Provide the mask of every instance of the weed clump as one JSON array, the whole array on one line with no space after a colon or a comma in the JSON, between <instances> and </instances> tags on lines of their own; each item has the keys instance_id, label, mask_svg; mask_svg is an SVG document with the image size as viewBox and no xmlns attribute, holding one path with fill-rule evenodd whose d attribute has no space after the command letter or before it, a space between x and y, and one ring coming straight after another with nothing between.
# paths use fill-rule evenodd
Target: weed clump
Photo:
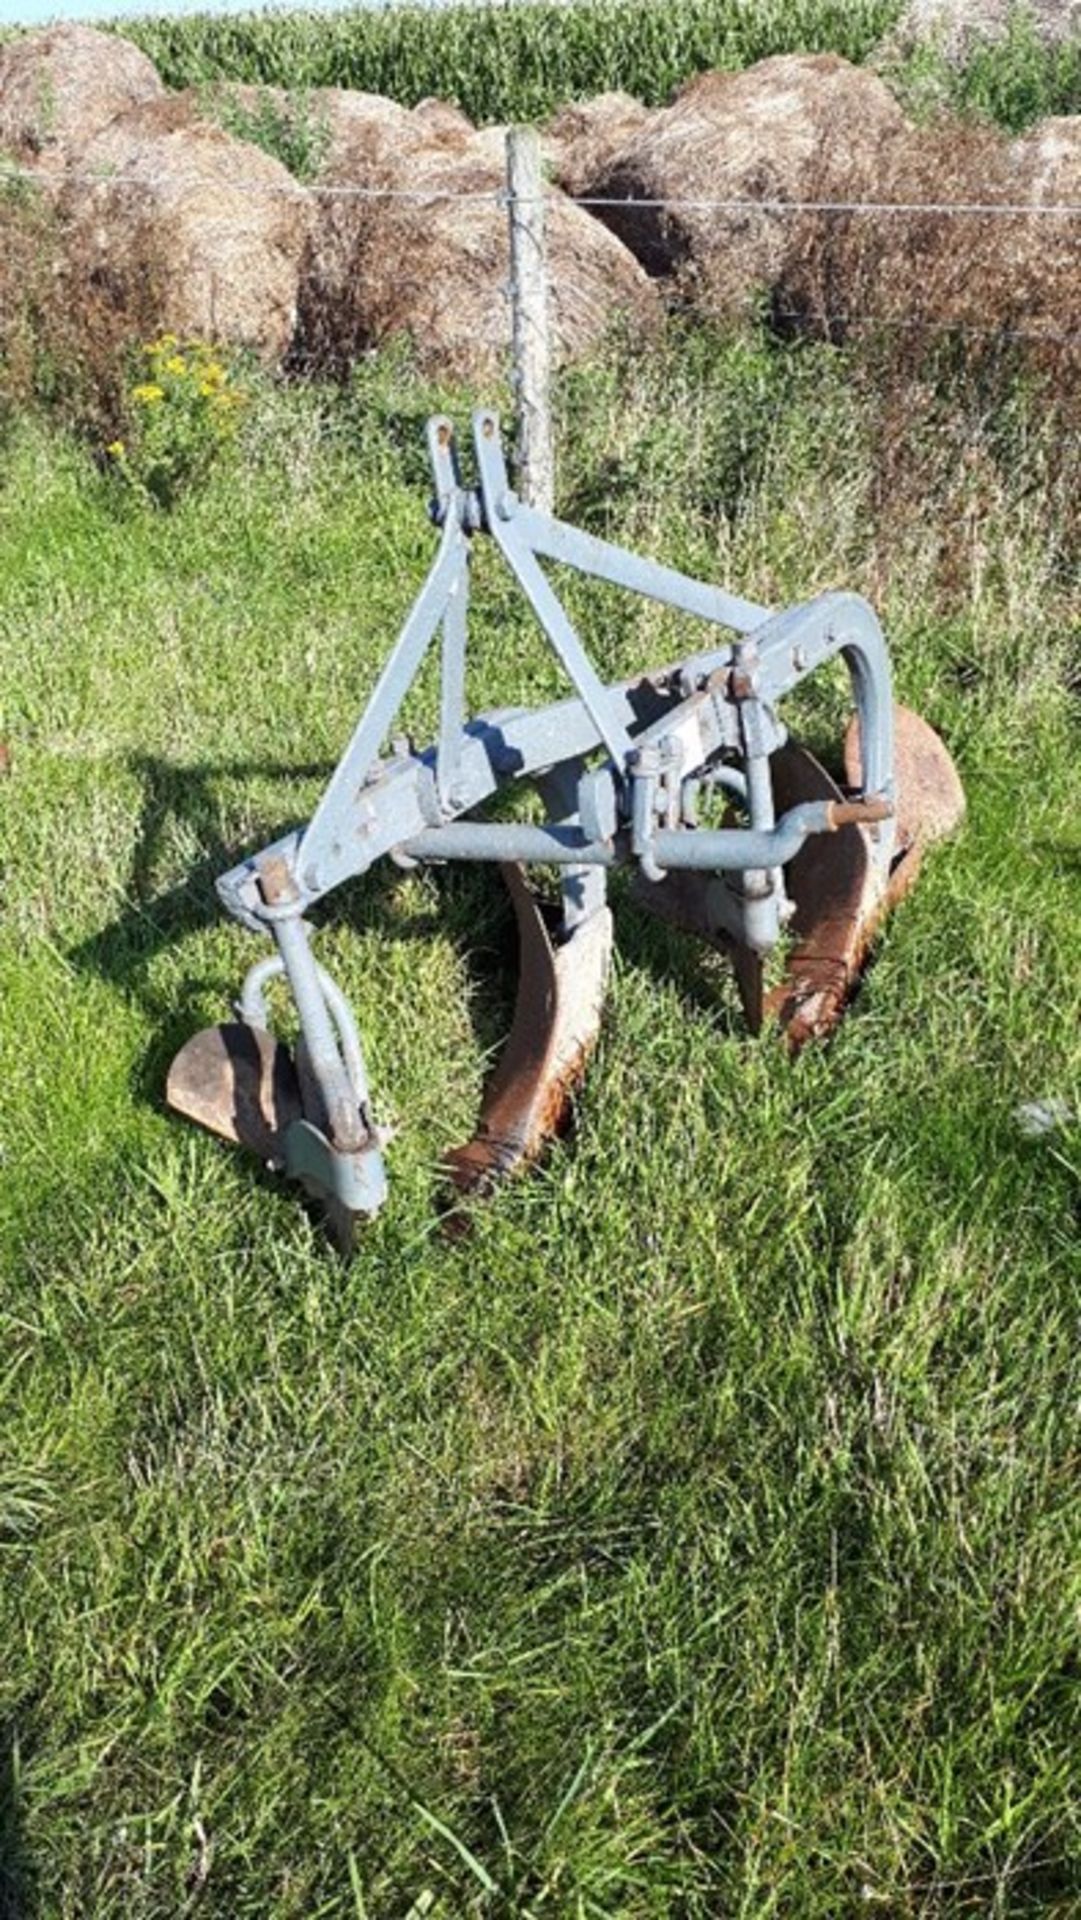
<instances>
[{"instance_id":1,"label":"weed clump","mask_svg":"<svg viewBox=\"0 0 1081 1920\"><path fill-rule=\"evenodd\" d=\"M249 398L232 368L205 342L182 342L173 334L165 334L141 347L139 377L124 391L128 425L105 449L106 457L122 482L145 501L167 510L182 493L202 481L233 439L240 414Z\"/></svg>"},{"instance_id":2,"label":"weed clump","mask_svg":"<svg viewBox=\"0 0 1081 1920\"><path fill-rule=\"evenodd\" d=\"M282 90L265 87L222 87L207 87L203 91L203 109L234 137L256 146L280 162L300 182L309 183L319 176L331 143L330 123L307 89Z\"/></svg>"},{"instance_id":3,"label":"weed clump","mask_svg":"<svg viewBox=\"0 0 1081 1920\"><path fill-rule=\"evenodd\" d=\"M12 420L27 409L41 409L98 446L118 436L123 425L128 358L133 340L152 335L159 306L157 251L153 236L133 230L111 249L107 261L91 257L76 225L64 217L52 195L17 171L0 171L0 420Z\"/></svg>"},{"instance_id":4,"label":"weed clump","mask_svg":"<svg viewBox=\"0 0 1081 1920\"><path fill-rule=\"evenodd\" d=\"M1074 122L1051 120L1021 139L1009 140L989 127L953 121L903 133L883 150L880 166L848 197L857 204L807 213L795 223L783 273L773 290L773 321L782 337L811 334L836 344L873 343L874 364L895 392L905 381L919 388L933 363L939 380L946 365L993 397L1008 391L1017 378L1041 385L1063 419L1081 426L1081 263L1077 247L1077 217L1067 209L1081 190L1081 140ZM825 198L813 179L806 198Z\"/></svg>"}]
</instances>

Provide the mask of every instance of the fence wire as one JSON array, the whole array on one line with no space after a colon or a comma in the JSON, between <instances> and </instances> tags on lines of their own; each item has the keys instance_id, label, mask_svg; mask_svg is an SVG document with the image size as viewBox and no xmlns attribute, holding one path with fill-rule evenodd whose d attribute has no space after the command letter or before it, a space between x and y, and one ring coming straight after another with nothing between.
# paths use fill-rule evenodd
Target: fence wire
<instances>
[{"instance_id":1,"label":"fence wire","mask_svg":"<svg viewBox=\"0 0 1081 1920\"><path fill-rule=\"evenodd\" d=\"M118 190L169 189L220 184L231 192L306 201L333 199L427 205L457 203L506 207L511 197L507 188L470 189L436 186L409 189L355 184L284 182L222 175L218 180L169 172L111 173L77 168L37 168L0 161L0 186L14 182L51 187L67 183ZM753 212L790 216L817 214L836 216L861 215L911 217L934 216L973 218L1081 218L1081 202L824 200L744 196L707 197L563 195L572 204L585 209L673 212ZM549 193L537 197L545 205L552 199ZM517 196L523 204L531 204L530 196Z\"/></svg>"},{"instance_id":2,"label":"fence wire","mask_svg":"<svg viewBox=\"0 0 1081 1920\"><path fill-rule=\"evenodd\" d=\"M513 198L508 187L469 189L452 186L401 188L344 183L310 184L240 177L204 178L173 172L110 173L68 166L52 169L0 161L0 189L17 182L55 192L69 183L123 194L162 189L174 200L219 184L228 192L311 203L322 201L399 204L423 208L454 205L508 209ZM1075 220L1081 218L1081 202L947 201L787 199L744 196L563 196L570 204L591 212L722 213L800 218L806 216L888 218ZM800 330L883 329L942 335L969 335L1008 342L1068 344L1081 339L1081 329L990 325L961 318L947 320L863 311L845 312L806 308L773 308L772 319ZM550 192L537 196L517 195L518 204L553 204ZM287 357L291 370L305 367L309 357L293 352ZM207 225L228 225L227 215L207 221Z\"/></svg>"}]
</instances>

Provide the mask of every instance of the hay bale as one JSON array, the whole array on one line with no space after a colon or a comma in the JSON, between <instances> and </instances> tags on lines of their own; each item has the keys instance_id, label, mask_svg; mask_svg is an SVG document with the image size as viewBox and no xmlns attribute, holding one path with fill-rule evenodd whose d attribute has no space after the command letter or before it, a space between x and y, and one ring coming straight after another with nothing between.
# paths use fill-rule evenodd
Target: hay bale
<instances>
[{"instance_id":1,"label":"hay bale","mask_svg":"<svg viewBox=\"0 0 1081 1920\"><path fill-rule=\"evenodd\" d=\"M426 135L422 119L398 110L368 112L315 193L320 209L301 298L299 355L306 363L341 372L356 355L400 333L410 336L426 371L484 382L507 368L510 338L508 223L500 198L505 188L502 129L470 135L449 127L434 140ZM548 201L548 236L555 348L560 359L580 357L621 317L640 331L654 328L659 318L659 299L644 273L619 241L555 188ZM403 197L351 199L337 191L352 186Z\"/></svg>"},{"instance_id":2,"label":"hay bale","mask_svg":"<svg viewBox=\"0 0 1081 1920\"><path fill-rule=\"evenodd\" d=\"M284 118L289 116L298 97L288 89L276 85L216 79L209 82L180 90L180 96L191 101L195 113L209 118L216 124L220 114L234 109L246 117L255 117L262 108L269 107Z\"/></svg>"},{"instance_id":3,"label":"hay bale","mask_svg":"<svg viewBox=\"0 0 1081 1920\"><path fill-rule=\"evenodd\" d=\"M80 174L100 175L100 182L81 179L67 184L59 202L69 253L88 282L114 286L117 305L125 306L137 282L153 280L159 326L182 335L249 347L270 361L283 356L295 330L300 274L311 222L308 197L276 159L201 118L196 100L178 94L153 101L113 120L79 150Z\"/></svg>"},{"instance_id":4,"label":"hay bale","mask_svg":"<svg viewBox=\"0 0 1081 1920\"><path fill-rule=\"evenodd\" d=\"M1015 20L1023 20L1040 44L1050 47L1061 45L1081 31L1081 0L1023 0L1019 6L1018 0L909 0L882 48L887 56L905 57L927 43L937 48L951 66L963 65L978 44L1005 40Z\"/></svg>"},{"instance_id":5,"label":"hay bale","mask_svg":"<svg viewBox=\"0 0 1081 1920\"><path fill-rule=\"evenodd\" d=\"M782 271L792 232L792 217L767 207L709 206L708 202L796 202L813 194L831 198L862 193L879 166L883 151L905 130L905 118L886 86L874 76L834 55L777 56L739 73L707 73L683 88L669 107L648 117L629 142L581 181L581 198L675 204L598 207L596 212L629 247L652 275L677 275L684 293L708 314L728 316L744 311L759 289L774 285Z\"/></svg>"},{"instance_id":6,"label":"hay bale","mask_svg":"<svg viewBox=\"0 0 1081 1920\"><path fill-rule=\"evenodd\" d=\"M406 109L384 96L337 88L320 88L312 94L313 105L326 132L326 145L322 158L321 177L327 184L362 178L392 164L397 151L404 155L424 139L422 124Z\"/></svg>"},{"instance_id":7,"label":"hay bale","mask_svg":"<svg viewBox=\"0 0 1081 1920\"><path fill-rule=\"evenodd\" d=\"M543 139L545 157L555 183L573 197L580 197L586 189L586 183L597 178L610 162L642 129L650 117L649 111L637 100L624 92L607 92L587 101L572 104L562 109L546 124Z\"/></svg>"},{"instance_id":8,"label":"hay bale","mask_svg":"<svg viewBox=\"0 0 1081 1920\"><path fill-rule=\"evenodd\" d=\"M165 90L151 61L129 41L85 26L64 23L11 41L0 48L0 145L24 164L36 166L46 175L64 166L74 152L118 115L163 95Z\"/></svg>"},{"instance_id":9,"label":"hay bale","mask_svg":"<svg viewBox=\"0 0 1081 1920\"><path fill-rule=\"evenodd\" d=\"M415 145L439 140L456 147L474 135L474 125L456 105L428 97L409 110L387 97L356 90L329 87L292 89L268 84L220 80L184 91L199 113L218 124L234 115L253 122L269 112L284 126L294 128L307 119L320 135L320 170L329 173L352 161L367 146L368 159L390 156L396 144Z\"/></svg>"},{"instance_id":10,"label":"hay bale","mask_svg":"<svg viewBox=\"0 0 1081 1920\"><path fill-rule=\"evenodd\" d=\"M468 140L475 132L474 125L460 108L444 101L430 97L422 100L412 109L412 118L421 124L427 133L433 138L443 136L455 141Z\"/></svg>"},{"instance_id":11,"label":"hay bale","mask_svg":"<svg viewBox=\"0 0 1081 1920\"><path fill-rule=\"evenodd\" d=\"M1078 369L1080 340L1068 338L1081 324L1081 216L1031 213L1027 209L1081 206L1081 121L1067 118L1048 120L1014 140L987 128L944 125L914 132L892 146L872 198L925 212L852 214L801 228L779 292L778 309L824 336L843 340L859 330L892 328L918 343L955 329L974 354L1011 344L1061 372Z\"/></svg>"}]
</instances>

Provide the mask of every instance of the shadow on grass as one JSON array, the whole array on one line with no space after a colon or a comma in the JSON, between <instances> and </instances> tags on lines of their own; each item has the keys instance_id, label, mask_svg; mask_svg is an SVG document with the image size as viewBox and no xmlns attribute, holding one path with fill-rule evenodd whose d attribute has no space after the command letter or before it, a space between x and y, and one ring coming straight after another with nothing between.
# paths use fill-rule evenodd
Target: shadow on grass
<instances>
[{"instance_id":1,"label":"shadow on grass","mask_svg":"<svg viewBox=\"0 0 1081 1920\"><path fill-rule=\"evenodd\" d=\"M30 1920L39 1911L36 1895L36 1878L22 1839L20 1809L19 1754L17 1730L13 1722L0 1726L0 1920Z\"/></svg>"},{"instance_id":2,"label":"shadow on grass","mask_svg":"<svg viewBox=\"0 0 1081 1920\"><path fill-rule=\"evenodd\" d=\"M268 846L298 825L295 816L259 830L238 847L224 833L218 783L228 780L279 778L292 783L305 779L328 779L334 768L328 763L284 765L263 761L187 765L135 754L127 762L142 784L143 796L126 892L129 904L94 935L70 949L66 957L77 969L94 973L135 998L154 1021L156 1032L135 1079L140 1097L159 1108L168 1064L199 1023L193 1007L209 991L220 992L220 981L189 972L165 994L151 984L151 965L159 953L226 918L215 889L217 878L257 846ZM343 922L394 941L427 939L437 932L468 948L479 986L473 1008L483 1048L495 1047L508 1027L514 991L500 992L500 982L515 975L513 915L492 875L463 876L458 869L437 875L438 903L428 912L402 914L394 909L402 873L385 861L363 877L363 889L349 883L313 910L312 923ZM202 849L184 882L156 892L155 873L169 830L179 824ZM253 940L251 961L259 952Z\"/></svg>"},{"instance_id":3,"label":"shadow on grass","mask_svg":"<svg viewBox=\"0 0 1081 1920\"><path fill-rule=\"evenodd\" d=\"M129 904L101 930L68 952L75 967L93 972L135 997L155 1021L156 1035L140 1065L136 1083L140 1098L159 1108L167 1066L198 1024L192 1008L208 989L219 992L220 983L189 973L167 995L151 986L150 965L159 953L224 917L215 889L216 879L252 849L253 836L240 848L231 844L222 826L221 781L276 778L290 782L330 778L330 763L283 765L265 761L226 761L188 765L139 754L127 762L142 784L143 795L127 889ZM509 1027L517 968L516 941L510 904L492 872L429 868L438 896L430 912L411 911L407 918L394 908L402 874L384 861L363 877L363 886L348 883L312 913L316 925L333 919L391 940L424 940L438 933L466 950L477 987L471 1003L480 1045L486 1052L497 1048ZM703 943L674 934L618 897L616 901L621 951L631 965L645 967L712 1015L725 1031L741 1029L740 1013L717 992L716 958ZM183 883L155 892L155 875L168 832L180 824L202 850ZM297 825L295 816L261 830L257 843L268 846Z\"/></svg>"}]
</instances>

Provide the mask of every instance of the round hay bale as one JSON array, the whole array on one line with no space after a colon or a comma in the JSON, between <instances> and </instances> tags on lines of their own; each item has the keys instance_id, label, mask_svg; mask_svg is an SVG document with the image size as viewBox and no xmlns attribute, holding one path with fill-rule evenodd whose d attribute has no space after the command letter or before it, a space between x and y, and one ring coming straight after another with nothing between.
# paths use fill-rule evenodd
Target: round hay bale
<instances>
[{"instance_id":1,"label":"round hay bale","mask_svg":"<svg viewBox=\"0 0 1081 1920\"><path fill-rule=\"evenodd\" d=\"M432 138L445 137L454 144L466 141L476 132L474 126L465 113L457 106L435 98L427 98L420 101L412 110L413 119L420 123L428 136Z\"/></svg>"},{"instance_id":2,"label":"round hay bale","mask_svg":"<svg viewBox=\"0 0 1081 1920\"><path fill-rule=\"evenodd\" d=\"M773 285L781 273L790 241L793 217L773 207L722 203L781 202L843 197L861 193L878 168L883 150L905 130L905 117L885 85L873 75L833 55L775 57L739 73L706 73L684 88L669 107L649 116L627 144L580 182L580 199L629 203L596 206L595 213L622 238L652 275L678 275L683 291L706 313L729 316L745 309L758 291Z\"/></svg>"},{"instance_id":3,"label":"round hay bale","mask_svg":"<svg viewBox=\"0 0 1081 1920\"><path fill-rule=\"evenodd\" d=\"M452 141L423 141L413 120L414 139L406 145L383 139L372 129L315 192L320 211L302 292L298 354L304 362L340 372L359 354L400 333L411 337L421 366L428 372L484 382L507 368L510 348L509 249L502 129ZM622 316L639 331L656 326L660 312L659 297L634 259L615 237L554 188L546 204L554 346L559 359L579 358ZM357 185L374 197L351 199L339 189Z\"/></svg>"},{"instance_id":4,"label":"round hay bale","mask_svg":"<svg viewBox=\"0 0 1081 1920\"><path fill-rule=\"evenodd\" d=\"M0 145L26 164L35 165L46 173L62 168L77 149L118 115L164 95L164 88L151 61L131 43L115 35L80 25L62 24L11 41L0 48Z\"/></svg>"},{"instance_id":5,"label":"round hay bale","mask_svg":"<svg viewBox=\"0 0 1081 1920\"><path fill-rule=\"evenodd\" d=\"M607 92L587 101L567 105L551 119L544 131L544 151L554 182L573 197L579 196L644 126L650 117L649 111L637 100L624 92Z\"/></svg>"},{"instance_id":6,"label":"round hay bale","mask_svg":"<svg viewBox=\"0 0 1081 1920\"><path fill-rule=\"evenodd\" d=\"M1012 141L996 131L954 124L916 131L891 146L871 199L919 212L863 212L802 225L777 296L777 312L829 338L846 339L858 330L891 329L920 348L935 334L956 332L975 356L1007 346L1021 348L1028 357L1064 372L1081 364L1081 214L1051 211L1058 206L1081 208L1081 121L1052 118Z\"/></svg>"},{"instance_id":7,"label":"round hay bale","mask_svg":"<svg viewBox=\"0 0 1081 1920\"><path fill-rule=\"evenodd\" d=\"M152 281L160 327L182 335L249 347L270 361L283 356L295 330L299 281L310 225L310 201L282 165L258 148L238 140L200 117L197 100L169 95L115 119L80 150L80 172L101 175L100 181L69 182L59 202L69 252L87 281L113 286L118 306L126 303L132 285Z\"/></svg>"},{"instance_id":8,"label":"round hay bale","mask_svg":"<svg viewBox=\"0 0 1081 1920\"><path fill-rule=\"evenodd\" d=\"M326 134L320 174L326 183L345 182L353 178L360 181L375 170L394 165L396 155L403 156L426 140L423 121L395 102L383 96L339 88L319 88L312 93L312 105Z\"/></svg>"},{"instance_id":9,"label":"round hay bale","mask_svg":"<svg viewBox=\"0 0 1081 1920\"><path fill-rule=\"evenodd\" d=\"M234 109L246 116L255 116L263 107L271 107L283 116L287 116L297 97L287 89L274 85L217 79L204 84L183 89L178 97L190 98L198 112L207 112L215 121L221 113Z\"/></svg>"}]
</instances>

